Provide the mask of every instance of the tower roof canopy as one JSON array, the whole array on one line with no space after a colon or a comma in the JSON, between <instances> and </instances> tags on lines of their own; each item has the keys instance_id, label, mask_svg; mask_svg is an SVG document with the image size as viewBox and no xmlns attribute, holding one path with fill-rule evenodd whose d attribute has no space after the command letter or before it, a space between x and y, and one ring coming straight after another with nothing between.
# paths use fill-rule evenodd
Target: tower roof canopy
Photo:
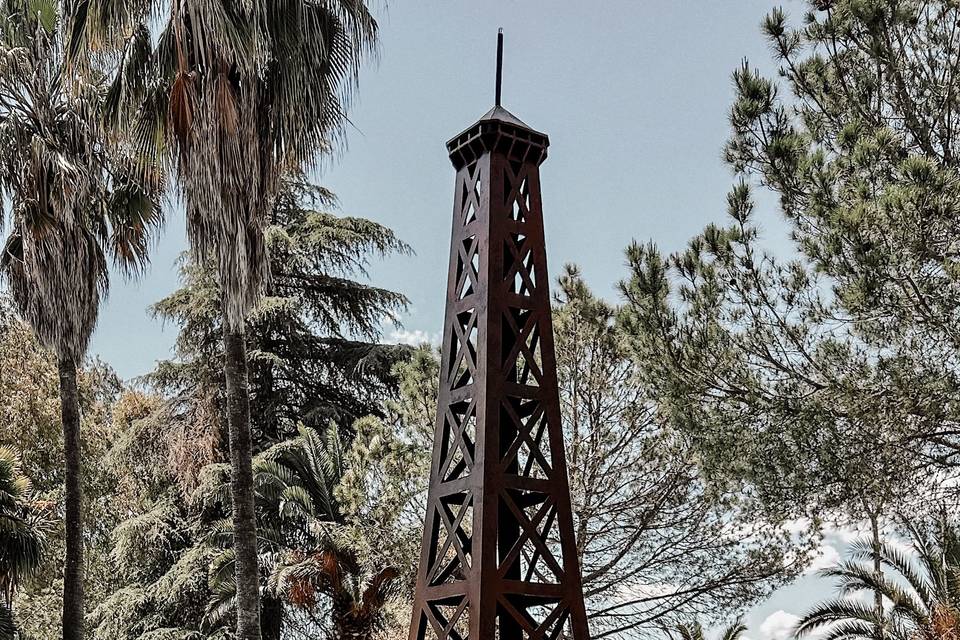
<instances>
[{"instance_id":1,"label":"tower roof canopy","mask_svg":"<svg viewBox=\"0 0 960 640\"><path fill-rule=\"evenodd\" d=\"M532 133L545 137L546 135L534 129L521 120L501 105L496 105L489 110L484 114L472 125L456 136L450 141L455 140L468 131L484 123L493 122L503 123L527 130Z\"/></svg>"},{"instance_id":2,"label":"tower roof canopy","mask_svg":"<svg viewBox=\"0 0 960 640\"><path fill-rule=\"evenodd\" d=\"M537 165L546 158L546 149L549 144L547 135L533 129L502 106L496 105L483 115L479 120L447 142L447 147L454 165L458 168L474 160L485 151L491 151L496 147L510 156L525 160L532 156L537 156Z\"/></svg>"}]
</instances>

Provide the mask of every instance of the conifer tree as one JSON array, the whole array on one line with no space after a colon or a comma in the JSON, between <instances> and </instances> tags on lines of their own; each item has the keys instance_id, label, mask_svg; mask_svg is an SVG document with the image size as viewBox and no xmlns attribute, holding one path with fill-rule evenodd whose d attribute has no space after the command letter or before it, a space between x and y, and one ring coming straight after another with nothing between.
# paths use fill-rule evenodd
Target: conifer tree
<instances>
[{"instance_id":1,"label":"conifer tree","mask_svg":"<svg viewBox=\"0 0 960 640\"><path fill-rule=\"evenodd\" d=\"M761 598L796 574L800 563L782 527L770 525L745 509L737 491L711 492L697 464L698 453L684 432L660 415L658 398L647 395L617 319L618 309L593 294L575 266L567 265L559 278L554 311L559 390L578 550L592 633L628 637L697 617L714 623Z\"/></svg>"},{"instance_id":2,"label":"conifer tree","mask_svg":"<svg viewBox=\"0 0 960 640\"><path fill-rule=\"evenodd\" d=\"M732 133L724 156L741 178L728 197L728 224L710 226L683 250L667 257L653 246L636 243L627 250L631 276L621 286L628 303L621 317L650 393L662 399L662 415L687 433L697 447L706 476L718 487L742 487L771 518L806 518L815 530L825 520L870 522L876 572L880 572L880 529L896 511L923 510L934 494L953 494L957 472L960 362L956 332L960 293L957 246L960 235L960 183L956 158L960 57L954 42L960 28L960 7L951 2L837 0L811 3L802 20L790 21L782 9L771 12L762 27L780 65L780 80L767 79L746 63L732 75L737 97L730 111ZM762 250L753 190L771 189L789 228L796 259L780 259Z\"/></svg>"}]
</instances>

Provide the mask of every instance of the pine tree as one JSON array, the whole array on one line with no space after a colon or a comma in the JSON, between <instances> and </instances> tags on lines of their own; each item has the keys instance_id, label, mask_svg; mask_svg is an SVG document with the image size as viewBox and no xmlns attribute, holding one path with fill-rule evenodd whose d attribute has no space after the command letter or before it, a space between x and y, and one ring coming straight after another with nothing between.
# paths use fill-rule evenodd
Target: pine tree
<instances>
[{"instance_id":1,"label":"pine tree","mask_svg":"<svg viewBox=\"0 0 960 640\"><path fill-rule=\"evenodd\" d=\"M697 452L684 433L659 414L658 398L647 396L617 318L618 309L591 293L576 266L567 265L560 276L553 310L559 389L577 543L592 634L624 637L638 635L696 616L714 623L759 600L796 573L782 529L768 526L741 508L736 492L711 493L697 465Z\"/></svg>"},{"instance_id":2,"label":"pine tree","mask_svg":"<svg viewBox=\"0 0 960 640\"><path fill-rule=\"evenodd\" d=\"M354 275L365 279L368 259L392 253L410 251L390 230L368 220L336 216L322 209L337 204L332 194L300 177L289 179L270 216L266 231L273 275L262 303L254 310L247 332L250 354L251 411L254 419L256 452L270 444L296 434L298 422L323 429L330 419L345 427L362 416L380 412L379 404L392 366L403 349L376 344L384 321L390 323L407 304L404 296L351 279ZM150 379L165 392L200 403L197 393L219 393L220 321L214 308L220 295L213 273L184 262L183 288L153 306L158 317L181 325L177 346L179 360L162 363Z\"/></svg>"},{"instance_id":3,"label":"pine tree","mask_svg":"<svg viewBox=\"0 0 960 640\"><path fill-rule=\"evenodd\" d=\"M724 155L741 179L728 196L729 223L709 226L682 251L665 257L656 247L635 244L628 249L630 276L621 288L628 301L622 317L650 393L662 400L664 414L696 443L704 470L716 487L738 487L772 518L808 518L814 530L825 520L869 520L878 549L882 522L898 510L924 510L935 494L955 496L957 466L960 381L957 316L960 287L956 265L960 195L956 152L960 108L960 60L953 40L960 18L957 3L838 0L813 3L797 27L778 9L762 25L780 66L780 80L767 79L746 63L732 75L737 98L730 111L732 133ZM790 230L797 259L778 259L763 250L752 191L771 189ZM875 572L883 560L875 553Z\"/></svg>"}]
</instances>

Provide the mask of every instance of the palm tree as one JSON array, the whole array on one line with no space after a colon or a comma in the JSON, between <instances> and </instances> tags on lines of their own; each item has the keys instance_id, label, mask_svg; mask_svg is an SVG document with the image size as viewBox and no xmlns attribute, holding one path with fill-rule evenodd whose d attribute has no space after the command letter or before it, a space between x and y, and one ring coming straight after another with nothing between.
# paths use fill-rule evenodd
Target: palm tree
<instances>
[{"instance_id":1,"label":"palm tree","mask_svg":"<svg viewBox=\"0 0 960 640\"><path fill-rule=\"evenodd\" d=\"M399 571L393 567L384 567L365 580L362 568L350 551L330 544L328 548L308 554L291 554L285 557L270 579L277 590L291 605L309 611L317 606L317 593L326 596L329 602L331 626L330 637L334 640L366 640L374 637L384 627L384 606L391 593L394 582L399 576Z\"/></svg>"},{"instance_id":2,"label":"palm tree","mask_svg":"<svg viewBox=\"0 0 960 640\"><path fill-rule=\"evenodd\" d=\"M822 571L820 575L837 579L839 596L817 605L800 620L795 633L800 637L816 633L821 640L875 640L882 637L892 640L940 640L957 637L960 632L960 530L956 522L943 515L927 526L921 527L906 521L904 525L910 536L910 551L888 543L880 545L881 564L890 571L877 574L873 568L874 544L868 540L858 541L851 545L848 559L832 568ZM889 603L881 615L866 597L878 593Z\"/></svg>"},{"instance_id":3,"label":"palm tree","mask_svg":"<svg viewBox=\"0 0 960 640\"><path fill-rule=\"evenodd\" d=\"M83 571L80 462L80 410L76 376L96 323L100 302L108 287L109 260L131 275L146 265L150 234L161 222L156 195L162 182L155 172L134 170L134 162L122 159L119 144L108 143L100 125L104 94L95 77L72 72L65 63L60 4L55 0L1 0L0 9L0 186L9 200L9 235L0 260L0 271L5 278L17 310L45 346L54 352L58 360L65 456L66 545L63 619L65 640L81 639L83 623Z\"/></svg>"},{"instance_id":4,"label":"palm tree","mask_svg":"<svg viewBox=\"0 0 960 640\"><path fill-rule=\"evenodd\" d=\"M166 158L175 171L186 209L188 238L195 260L215 267L223 292L224 370L232 477L232 510L238 591L237 634L240 640L260 639L256 526L254 504L245 329L245 317L260 296L269 273L263 229L285 171L309 168L343 130L345 108L355 83L360 61L376 42L377 24L362 0L280 0L268 3L227 0L187 0L119 2L112 0L80 0L72 50L100 46L131 34L124 44L120 69L111 95L118 114L124 113L139 134L142 149ZM161 23L160 35L153 39L147 24ZM158 6L165 15L153 15Z\"/></svg>"},{"instance_id":5,"label":"palm tree","mask_svg":"<svg viewBox=\"0 0 960 640\"><path fill-rule=\"evenodd\" d=\"M341 518L332 492L344 473L337 429L332 425L324 438L316 430L301 426L298 437L276 444L253 459L254 493L258 519L258 565L269 575L273 575L283 555L319 545L317 524L338 522ZM212 582L215 599L210 605L208 618L215 626L223 623L227 613L234 611L238 603L236 582L228 578L236 568L237 558L234 549L227 549L216 559ZM278 598L276 589L263 589L261 599L261 635L266 640L279 640L282 633L282 601ZM229 493L222 465L211 465L204 473L204 481L195 495L209 506L225 503ZM233 523L225 521L215 526L210 541L222 547L226 541L224 537L233 533Z\"/></svg>"},{"instance_id":6,"label":"palm tree","mask_svg":"<svg viewBox=\"0 0 960 640\"><path fill-rule=\"evenodd\" d=\"M21 472L18 456L10 448L0 447L0 595L0 640L12 640L16 631L13 620L13 598L20 582L39 567L46 549L46 539L42 511L28 501L32 490L32 484Z\"/></svg>"},{"instance_id":7,"label":"palm tree","mask_svg":"<svg viewBox=\"0 0 960 640\"><path fill-rule=\"evenodd\" d=\"M703 627L699 621L695 621L690 624L679 624L673 629L668 631L668 635L672 638L675 632L679 637L680 640L705 640L705 635ZM722 630L719 640L738 640L748 628L739 620Z\"/></svg>"},{"instance_id":8,"label":"palm tree","mask_svg":"<svg viewBox=\"0 0 960 640\"><path fill-rule=\"evenodd\" d=\"M258 492L281 540L295 540L278 553L268 581L269 591L288 605L306 612L314 611L318 603L317 594L327 597L332 640L360 640L374 637L384 622L384 606L399 572L393 566L379 567L371 572L365 570L348 543L343 542L337 534L345 520L334 492L346 470L341 434L332 421L325 432L302 426L297 437L278 444L257 457Z\"/></svg>"},{"instance_id":9,"label":"palm tree","mask_svg":"<svg viewBox=\"0 0 960 640\"><path fill-rule=\"evenodd\" d=\"M311 621L320 603L318 596L323 595L329 610L332 635L336 638L370 638L384 621L384 605L399 574L394 567L381 567L369 572L358 560L346 539L349 535L340 535L345 522L334 492L346 472L340 433L333 422L325 432L301 425L298 436L275 445L255 458L253 463L256 502L260 525L259 546L261 565L268 574L263 599L263 637L268 640L279 640L283 633L282 613L284 606L305 613ZM236 605L236 586L229 577L236 558L232 550L226 550L214 563L212 586L217 597L210 607L210 621L216 626ZM210 468L198 495L208 504L219 503L226 497L227 488L216 468ZM213 542L231 527L225 521L211 538Z\"/></svg>"}]
</instances>

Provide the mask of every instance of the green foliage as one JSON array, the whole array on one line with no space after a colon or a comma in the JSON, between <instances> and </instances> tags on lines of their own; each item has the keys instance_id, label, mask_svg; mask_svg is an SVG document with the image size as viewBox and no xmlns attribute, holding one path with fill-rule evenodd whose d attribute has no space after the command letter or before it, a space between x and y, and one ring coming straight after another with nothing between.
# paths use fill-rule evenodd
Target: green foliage
<instances>
[{"instance_id":1,"label":"green foliage","mask_svg":"<svg viewBox=\"0 0 960 640\"><path fill-rule=\"evenodd\" d=\"M38 506L28 502L33 490L32 482L22 474L17 454L11 449L0 446L0 588L9 598L24 578L40 566L45 549L45 538Z\"/></svg>"},{"instance_id":2,"label":"green foliage","mask_svg":"<svg viewBox=\"0 0 960 640\"><path fill-rule=\"evenodd\" d=\"M278 601L288 610L283 627L285 633L306 635L324 628L335 637L366 637L384 624L383 607L398 573L391 565L371 569L369 563L362 563L352 542L358 534L369 536L369 532L359 532L348 524L334 493L346 470L341 435L333 424L323 433L302 426L298 436L275 445L258 456L253 463L259 532L260 567L266 572L265 598ZM235 557L232 549L226 548L216 554L210 573L210 584L215 596L209 607L207 618L214 629L227 626L232 618L235 601ZM226 474L219 474L219 486L211 477L200 491L209 492L203 500L209 504L228 496ZM232 523L223 519L210 539L224 545L231 539ZM329 622L319 627L314 614L322 609L324 598L329 606Z\"/></svg>"},{"instance_id":3,"label":"green foliage","mask_svg":"<svg viewBox=\"0 0 960 640\"><path fill-rule=\"evenodd\" d=\"M384 417L369 416L353 424L348 431L331 423L322 431L301 425L298 435L264 450L254 461L260 544L260 562L269 574L264 584L264 608L276 601L283 606L283 633L293 638L311 638L321 632L337 635L366 634L381 628L404 634L409 621L406 595L412 591L419 551L432 441L438 367L437 358L429 347L421 347L393 367L400 391L396 399L385 400ZM219 553L210 574L215 597L206 616L211 621L229 621L234 604L233 555L228 547ZM208 464L193 498L207 510L215 511L227 500L228 466ZM215 533L207 539L226 546L230 539L230 522L218 521Z\"/></svg>"},{"instance_id":4,"label":"green foliage","mask_svg":"<svg viewBox=\"0 0 960 640\"><path fill-rule=\"evenodd\" d=\"M15 317L9 298L0 296L0 396L4 400L0 405L0 421L3 425L3 444L9 446L16 444L22 449L21 464L25 474L34 481L40 491L46 491L63 481L59 393L56 363L52 355L39 344L26 324Z\"/></svg>"},{"instance_id":5,"label":"green foliage","mask_svg":"<svg viewBox=\"0 0 960 640\"><path fill-rule=\"evenodd\" d=\"M409 250L388 228L362 219L336 216L316 207L334 205L332 195L299 179L289 181L273 212L267 232L273 278L264 300L251 312L246 333L250 358L251 404L259 449L296 434L298 422L321 429L332 419L345 429L359 417L380 413L379 400L393 386L391 368L405 349L375 343L382 323L406 307L404 296L353 279L365 276L369 258ZM185 263L182 272L185 286L153 307L157 316L181 326L177 344L178 362L163 362L148 379L178 400L174 419L194 422L195 436L201 432L219 437L221 429L218 417L222 404L220 290L212 274Z\"/></svg>"},{"instance_id":6,"label":"green foliage","mask_svg":"<svg viewBox=\"0 0 960 640\"><path fill-rule=\"evenodd\" d=\"M48 505L35 499L33 495L33 483L22 473L18 455L10 448L0 446L0 638L13 640L17 629L14 620L12 606L14 596L27 578L31 577L41 566L47 549L47 536L49 525Z\"/></svg>"},{"instance_id":7,"label":"green foliage","mask_svg":"<svg viewBox=\"0 0 960 640\"><path fill-rule=\"evenodd\" d=\"M180 432L167 404L161 397L136 391L127 391L114 408L114 420L119 433L106 459L111 473L119 480L110 493L112 501L124 507L125 517L115 524L111 534L109 559L114 575L110 593L98 601L89 618L94 638L105 640L134 640L148 637L205 638L203 622L212 593L209 587L209 573L216 549L206 542L205 532L224 514L210 511L184 491L180 475Z\"/></svg>"},{"instance_id":8,"label":"green foliage","mask_svg":"<svg viewBox=\"0 0 960 640\"><path fill-rule=\"evenodd\" d=\"M407 349L377 344L381 323L406 305L403 296L359 282L371 257L408 249L382 226L361 219L337 217L320 208L336 204L329 192L294 179L276 202L267 230L273 274L266 297L250 314L246 332L249 346L251 411L255 450L254 479L266 638L316 632L316 618L328 599L306 608L288 598L287 582L275 576L322 553L336 549L339 557L356 558L350 526L336 487L348 469L346 455L356 441L353 422L362 416L385 414L384 402L398 384L394 368L406 357ZM154 634L197 634L213 638L232 634L236 593L230 512L230 467L226 460L220 287L211 273L186 262L183 267L184 287L155 305L156 314L179 325L177 360L163 363L146 379L165 395L163 399L140 393L126 393L119 404L124 426L108 456L122 482L119 499L131 513L113 532L112 557L122 576L120 587L92 614L97 638L141 640ZM370 571L371 564L354 559L347 563L353 586L372 580L389 564ZM322 596L324 582L315 576L306 581Z\"/></svg>"},{"instance_id":9,"label":"green foliage","mask_svg":"<svg viewBox=\"0 0 960 640\"><path fill-rule=\"evenodd\" d=\"M31 479L33 488L30 499L43 512L46 546L41 565L23 580L12 602L21 631L26 637L43 638L57 634L62 597L63 511L63 443L60 426L60 405L56 363L53 355L41 346L29 327L14 316L8 299L0 297L0 405L0 448L16 448L22 474ZM118 481L104 461L116 434L112 416L121 386L115 374L102 362L93 361L80 371L78 380L83 421L82 432L84 493L90 498L84 504L88 540L86 589L92 598L99 598L112 587L115 576L109 560L110 535L124 508L113 496Z\"/></svg>"},{"instance_id":10,"label":"green foliage","mask_svg":"<svg viewBox=\"0 0 960 640\"><path fill-rule=\"evenodd\" d=\"M949 36L960 15L956 3L838 0L815 4L797 28L780 9L768 15L763 28L781 66L781 81L765 78L747 64L733 74L736 99L729 115L733 131L725 152L728 163L743 176L728 198L729 224L709 227L690 241L687 249L665 257L654 247L635 244L627 251L631 274L621 287L628 303L622 318L647 388L662 402L662 413L695 442L703 470L716 492L739 486L770 519L805 518L815 529L823 519L887 518L897 510L924 510L914 496L952 493L946 479L956 474L958 389L957 312L960 297L953 261L960 197L955 156L959 58ZM762 251L751 192L754 183L775 192L798 254L795 260L780 260Z\"/></svg>"},{"instance_id":11,"label":"green foliage","mask_svg":"<svg viewBox=\"0 0 960 640\"><path fill-rule=\"evenodd\" d=\"M576 267L567 266L560 278L554 313L559 389L576 532L592 632L607 634L631 634L698 615L714 622L758 600L795 573L807 546L796 548L784 529L755 518L744 506L736 490L711 495L697 465L698 452L684 432L657 414L661 408L654 395L649 397L639 379L642 372L631 359L626 338L616 321L618 310L592 294Z\"/></svg>"},{"instance_id":12,"label":"green foliage","mask_svg":"<svg viewBox=\"0 0 960 640\"><path fill-rule=\"evenodd\" d=\"M387 403L386 418L366 418L355 423L356 434L345 454L345 471L334 493L342 506L351 537L349 542L363 563L369 566L394 566L400 570L405 593L412 592L419 555L430 468L439 373L439 358L430 346L421 346L415 350L408 361L398 363L394 369L399 381L399 395ZM404 610L394 622L402 627L410 622L404 618L410 613Z\"/></svg>"}]
</instances>

